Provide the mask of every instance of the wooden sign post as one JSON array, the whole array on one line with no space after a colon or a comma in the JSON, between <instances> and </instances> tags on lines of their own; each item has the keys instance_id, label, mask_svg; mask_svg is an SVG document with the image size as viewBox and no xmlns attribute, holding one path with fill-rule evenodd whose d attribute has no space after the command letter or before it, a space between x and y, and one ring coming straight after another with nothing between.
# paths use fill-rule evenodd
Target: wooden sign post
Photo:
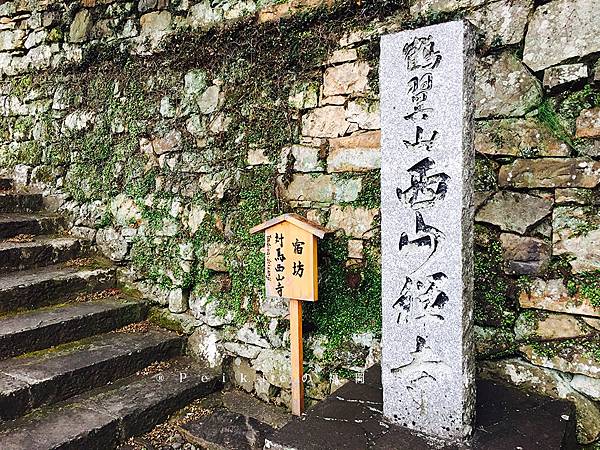
<instances>
[{"instance_id":1,"label":"wooden sign post","mask_svg":"<svg viewBox=\"0 0 600 450\"><path fill-rule=\"evenodd\" d=\"M303 365L302 320L302 301L318 301L317 238L322 238L327 231L318 224L295 214L284 214L254 227L249 232L254 233L265 231L265 262L266 296L289 299L290 319L292 402L292 414L301 415L304 410Z\"/></svg>"}]
</instances>

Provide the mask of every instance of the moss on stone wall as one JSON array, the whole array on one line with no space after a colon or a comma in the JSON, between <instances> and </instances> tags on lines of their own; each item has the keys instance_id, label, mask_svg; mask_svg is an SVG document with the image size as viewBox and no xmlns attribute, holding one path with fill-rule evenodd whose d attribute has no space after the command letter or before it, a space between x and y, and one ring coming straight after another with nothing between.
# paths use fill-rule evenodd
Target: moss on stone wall
<instances>
[{"instance_id":1,"label":"moss on stone wall","mask_svg":"<svg viewBox=\"0 0 600 450\"><path fill-rule=\"evenodd\" d=\"M512 328L516 319L516 308L511 297L511 280L503 273L503 262L501 244L493 238L486 246L476 246L474 256L474 273L475 283L474 288L475 310L475 320L478 325L506 328Z\"/></svg>"},{"instance_id":2,"label":"moss on stone wall","mask_svg":"<svg viewBox=\"0 0 600 450\"><path fill-rule=\"evenodd\" d=\"M100 200L108 203L119 193L127 193L141 211L142 222L126 224L138 230L131 249L131 262L143 276L165 289L177 287L193 289L198 294L210 293L218 302L222 315L232 312L236 323L251 321L263 323L258 303L263 287L262 237L248 235L249 228L265 219L290 210L289 206L279 200L275 189L278 173L273 165L248 168L246 158L249 150L260 148L271 161L277 161L281 148L298 142L299 112L288 105L288 96L294 87L303 83L312 83L321 77L320 65L347 29L405 8L404 2L382 2L343 3L332 9L322 8L298 15L292 19L257 27L251 20L227 28L173 36L163 53L152 58L126 57L112 46L96 45L87 52L82 66L40 76L27 76L14 81L13 94L22 95L33 87L63 86L72 128L60 131L48 126L44 153L31 158L18 154L13 157L14 162L41 163L66 172L64 188L78 203ZM380 330L380 272L376 246L368 246L364 264L347 267L347 239L339 237L323 243L321 291L321 302L308 309L307 319L315 331L330 336L332 343L339 344L353 333ZM173 108L183 108L182 77L191 71L200 74L206 85L217 79L224 99L218 110L229 122L221 131L205 139L202 149L197 148L184 117L161 117L157 106L165 95L174 100ZM222 172L229 183L224 197L215 199L214 192L197 189L191 198L182 194L184 179L193 180L179 162L173 168L166 162L156 163L151 156L140 151L140 140L163 136L171 130L182 130L182 151L207 156L212 169ZM194 234L180 226L171 227L173 201L180 202L183 209L193 206L204 208L208 216ZM375 171L363 177L364 188L354 206L376 207L379 203L379 173ZM226 275L203 267L209 247L216 243L225 244ZM192 240L195 259L189 268L182 268L179 245ZM97 225L101 228L116 225L116 219L108 210ZM379 56L374 42L366 48L363 57L372 60ZM44 119L51 125L53 116L50 112ZM27 128L24 123L12 128Z\"/></svg>"}]
</instances>

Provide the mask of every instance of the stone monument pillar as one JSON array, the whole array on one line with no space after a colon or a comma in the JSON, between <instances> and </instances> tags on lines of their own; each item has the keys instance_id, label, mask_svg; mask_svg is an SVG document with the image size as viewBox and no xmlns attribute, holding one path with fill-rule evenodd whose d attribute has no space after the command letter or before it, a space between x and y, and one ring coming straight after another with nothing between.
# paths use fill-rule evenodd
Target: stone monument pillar
<instances>
[{"instance_id":1,"label":"stone monument pillar","mask_svg":"<svg viewBox=\"0 0 600 450\"><path fill-rule=\"evenodd\" d=\"M471 28L467 22L457 21L384 36L381 41L380 85L382 124L382 165L381 174L382 210L383 336L382 375L385 416L395 423L429 435L452 441L462 441L471 434L474 408L474 355L472 335L473 305L472 301L473 169L474 160L473 139L474 44Z\"/></svg>"}]
</instances>

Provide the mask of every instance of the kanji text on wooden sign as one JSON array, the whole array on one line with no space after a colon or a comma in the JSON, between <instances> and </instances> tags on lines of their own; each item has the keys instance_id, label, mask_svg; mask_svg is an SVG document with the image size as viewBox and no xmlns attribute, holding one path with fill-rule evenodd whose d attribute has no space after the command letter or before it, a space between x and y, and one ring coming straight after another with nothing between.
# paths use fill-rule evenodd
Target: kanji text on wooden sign
<instances>
[{"instance_id":1,"label":"kanji text on wooden sign","mask_svg":"<svg viewBox=\"0 0 600 450\"><path fill-rule=\"evenodd\" d=\"M265 232L265 263L266 295L289 299L290 321L291 371L292 392L291 407L293 415L301 415L304 410L303 363L302 320L302 301L317 301L318 295L317 238L322 238L326 232L323 227L296 214L284 214L261 224L251 229L250 233Z\"/></svg>"},{"instance_id":2,"label":"kanji text on wooden sign","mask_svg":"<svg viewBox=\"0 0 600 450\"><path fill-rule=\"evenodd\" d=\"M265 252L266 256L265 265L266 291L267 296L308 301L314 301L318 300L317 277L317 237L323 237L326 231L317 224L295 214L285 214L253 228L251 232L265 231Z\"/></svg>"}]
</instances>

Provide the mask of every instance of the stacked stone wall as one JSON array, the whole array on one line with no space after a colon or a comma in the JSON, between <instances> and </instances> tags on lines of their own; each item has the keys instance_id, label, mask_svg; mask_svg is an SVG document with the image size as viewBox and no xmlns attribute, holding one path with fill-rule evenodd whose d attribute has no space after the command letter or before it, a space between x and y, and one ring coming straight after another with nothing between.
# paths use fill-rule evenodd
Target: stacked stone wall
<instances>
[{"instance_id":1,"label":"stacked stone wall","mask_svg":"<svg viewBox=\"0 0 600 450\"><path fill-rule=\"evenodd\" d=\"M156 302L152 320L190 334L190 351L214 365L223 364L238 385L268 401L289 404L289 362L286 305L263 297L261 238L248 235L249 227L282 212L298 212L336 231L321 244L320 302L307 306L307 398L320 399L380 357L379 169L381 165L378 72L379 35L390 32L465 17L479 30L476 81L476 228L475 285L477 346L481 375L500 378L533 390L576 402L580 442L591 443L600 437L600 38L600 10L593 0L496 0L438 0L338 2L307 0L290 2L142 0L138 2L88 0L80 3L5 1L0 8L0 166L20 183L51 195L50 207L70 215L72 232L92 239L102 251L121 265L124 275Z\"/></svg>"}]
</instances>

